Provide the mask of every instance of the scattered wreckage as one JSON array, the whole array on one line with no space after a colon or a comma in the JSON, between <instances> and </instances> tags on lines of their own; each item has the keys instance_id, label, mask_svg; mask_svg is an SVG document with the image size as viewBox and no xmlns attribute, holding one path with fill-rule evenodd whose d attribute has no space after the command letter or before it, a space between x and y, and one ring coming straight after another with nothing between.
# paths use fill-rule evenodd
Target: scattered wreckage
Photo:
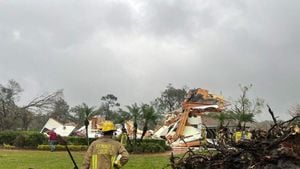
<instances>
[{"instance_id":1,"label":"scattered wreckage","mask_svg":"<svg viewBox=\"0 0 300 169\"><path fill-rule=\"evenodd\" d=\"M164 125L154 133L153 138L162 138L167 140L171 147L181 147L200 146L201 144L200 140L206 140L210 142L215 138L211 133L207 133L207 131L212 130L217 130L218 122L212 118L207 115L210 113L218 113L223 111L228 104L223 98L222 96L211 94L205 89L198 88L190 91L182 104L182 108L168 114L165 121Z\"/></svg>"},{"instance_id":2,"label":"scattered wreckage","mask_svg":"<svg viewBox=\"0 0 300 169\"><path fill-rule=\"evenodd\" d=\"M181 157L175 157L172 153L170 159L170 166L174 169L300 169L300 131L299 127L300 123L300 116L297 116L287 121L279 123L275 120L273 112L269 109L274 121L274 125L267 131L261 131L253 133L253 139L250 140L242 139L238 142L227 141L225 145L218 142L213 145L215 150L207 150L206 153L200 152L196 153L190 149Z\"/></svg>"}]
</instances>

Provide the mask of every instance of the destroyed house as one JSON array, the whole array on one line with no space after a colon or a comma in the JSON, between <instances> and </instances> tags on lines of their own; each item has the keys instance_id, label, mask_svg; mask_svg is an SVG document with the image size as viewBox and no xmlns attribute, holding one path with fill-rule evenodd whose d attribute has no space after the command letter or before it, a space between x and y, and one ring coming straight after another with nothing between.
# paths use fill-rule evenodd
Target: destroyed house
<instances>
[{"instance_id":1,"label":"destroyed house","mask_svg":"<svg viewBox=\"0 0 300 169\"><path fill-rule=\"evenodd\" d=\"M199 140L208 139L215 139L215 131L219 123L214 119L208 116L207 117L208 113L218 113L224 110L227 103L222 96L215 95L208 93L208 91L204 89L199 88L194 90L189 91L188 95L182 104L182 108L170 113L166 116L166 120L163 126L159 130L155 132L154 137L158 137L166 139L169 144L173 147L181 147L198 146L201 144Z\"/></svg>"}]
</instances>

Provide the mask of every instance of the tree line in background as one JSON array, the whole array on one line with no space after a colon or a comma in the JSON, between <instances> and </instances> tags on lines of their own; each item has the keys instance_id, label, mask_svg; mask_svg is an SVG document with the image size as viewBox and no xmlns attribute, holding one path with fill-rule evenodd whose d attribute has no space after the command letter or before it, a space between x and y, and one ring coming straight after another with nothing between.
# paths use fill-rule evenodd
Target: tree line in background
<instances>
[{"instance_id":1,"label":"tree line in background","mask_svg":"<svg viewBox=\"0 0 300 169\"><path fill-rule=\"evenodd\" d=\"M20 100L20 95L23 90L18 82L10 79L6 85L0 84L0 131L9 130L40 130L50 117L55 119L62 123L74 123L79 127L87 124L89 119L96 115L100 115L106 119L121 124L128 120L132 120L134 125L134 132L136 136L136 129L139 128L143 130L142 139L148 129L152 129L163 120L163 113L171 112L181 107L181 105L188 91L188 87L176 88L170 84L162 91L160 96L156 98L150 103L145 103L128 105L121 109L121 107L117 97L112 94L108 94L100 98L100 102L98 107L94 106L90 106L85 103L71 107L68 104L63 97L63 91L59 90L50 94L43 94L38 97L34 98L28 103L22 106L15 104ZM231 102L231 106L223 112L210 115L219 121L221 127L228 125L231 121L235 121L239 127L243 127L250 122L254 122L254 116L259 113L261 113L265 102L259 98L252 100L249 98L248 93L252 85L244 86L240 85L241 95L235 101ZM300 106L296 105L290 112L291 115L299 115L300 110Z\"/></svg>"},{"instance_id":2,"label":"tree line in background","mask_svg":"<svg viewBox=\"0 0 300 169\"><path fill-rule=\"evenodd\" d=\"M10 79L6 85L0 84L0 131L9 130L40 130L49 118L53 118L64 124L69 123L74 123L79 127L85 125L91 117L98 115L102 116L107 120L111 120L118 124L128 120L134 120L136 126L143 126L144 132L158 124L162 117L162 112L171 111L180 107L180 103L182 102L187 91L185 88L181 89L176 89L170 83L167 87L161 94L161 96L157 98L152 102L148 104L143 103L139 104L135 103L129 106L125 106L126 111L122 109L117 97L112 94L108 94L100 98L100 102L98 107L94 106L90 106L85 103L71 107L68 104L63 97L63 89L50 94L43 94L33 99L26 104L21 106L16 104L20 100L20 95L23 90L18 82Z\"/></svg>"}]
</instances>

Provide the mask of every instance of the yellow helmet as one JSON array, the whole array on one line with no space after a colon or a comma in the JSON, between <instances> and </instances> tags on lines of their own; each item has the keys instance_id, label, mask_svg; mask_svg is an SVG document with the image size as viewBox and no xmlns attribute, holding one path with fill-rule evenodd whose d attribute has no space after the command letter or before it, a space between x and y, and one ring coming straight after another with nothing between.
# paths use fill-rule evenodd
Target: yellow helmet
<instances>
[{"instance_id":1,"label":"yellow helmet","mask_svg":"<svg viewBox=\"0 0 300 169\"><path fill-rule=\"evenodd\" d=\"M116 129L116 128L113 122L111 121L104 121L101 126L102 128L102 132L115 131Z\"/></svg>"}]
</instances>

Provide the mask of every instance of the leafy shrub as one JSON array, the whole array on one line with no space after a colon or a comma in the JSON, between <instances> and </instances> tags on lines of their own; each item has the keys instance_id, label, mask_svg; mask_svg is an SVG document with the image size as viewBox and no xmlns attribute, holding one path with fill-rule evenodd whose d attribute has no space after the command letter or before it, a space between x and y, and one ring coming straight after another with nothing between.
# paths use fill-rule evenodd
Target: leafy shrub
<instances>
[{"instance_id":1,"label":"leafy shrub","mask_svg":"<svg viewBox=\"0 0 300 169\"><path fill-rule=\"evenodd\" d=\"M6 144L9 145L13 145L20 148L28 147L31 148L35 148L39 145L48 144L48 139L44 134L34 131L3 131L1 132L0 133L0 145ZM67 141L68 144L73 145L87 145L87 141L85 137L65 137L67 138L63 138ZM94 138L90 138L90 143L97 139Z\"/></svg>"},{"instance_id":2,"label":"leafy shrub","mask_svg":"<svg viewBox=\"0 0 300 169\"><path fill-rule=\"evenodd\" d=\"M22 134L21 134L17 136L14 141L13 145L17 147L22 148L25 146L26 139L24 135Z\"/></svg>"},{"instance_id":3,"label":"leafy shrub","mask_svg":"<svg viewBox=\"0 0 300 169\"><path fill-rule=\"evenodd\" d=\"M131 146L126 146L126 150L131 153L143 153L144 151L143 147L138 145L135 145Z\"/></svg>"},{"instance_id":4,"label":"leafy shrub","mask_svg":"<svg viewBox=\"0 0 300 169\"><path fill-rule=\"evenodd\" d=\"M164 152L165 150L161 145L154 143L142 143L141 145L143 148L143 152L148 153Z\"/></svg>"},{"instance_id":5,"label":"leafy shrub","mask_svg":"<svg viewBox=\"0 0 300 169\"><path fill-rule=\"evenodd\" d=\"M128 152L133 153L152 153L163 152L169 150L170 148L171 147L167 146L164 140L146 139L141 142L137 142L139 143L135 145L126 145L126 148Z\"/></svg>"},{"instance_id":6,"label":"leafy shrub","mask_svg":"<svg viewBox=\"0 0 300 169\"><path fill-rule=\"evenodd\" d=\"M85 137L81 137L72 136L68 137L66 139L68 143L68 144L77 145L87 145L87 141ZM89 143L91 143L98 138L89 138Z\"/></svg>"},{"instance_id":7,"label":"leafy shrub","mask_svg":"<svg viewBox=\"0 0 300 169\"><path fill-rule=\"evenodd\" d=\"M88 147L87 145L68 145L69 150L72 151L86 151ZM45 150L50 151L50 146L48 145L38 145L37 148L39 150ZM58 144L57 146L56 144L56 150L62 151L66 151L66 147L63 145Z\"/></svg>"},{"instance_id":8,"label":"leafy shrub","mask_svg":"<svg viewBox=\"0 0 300 169\"><path fill-rule=\"evenodd\" d=\"M36 147L37 145L47 143L47 139L46 136L38 132L30 131L2 131L4 132L0 132L0 144L5 144L14 145L21 148L24 147Z\"/></svg>"},{"instance_id":9,"label":"leafy shrub","mask_svg":"<svg viewBox=\"0 0 300 169\"><path fill-rule=\"evenodd\" d=\"M1 132L0 133L0 144L8 144L13 145L15 139L20 133L21 132L11 131L3 131Z\"/></svg>"},{"instance_id":10,"label":"leafy shrub","mask_svg":"<svg viewBox=\"0 0 300 169\"><path fill-rule=\"evenodd\" d=\"M162 146L164 150L171 150L171 147L167 145L165 140L159 139L145 139L141 142L143 143L147 143L145 144L150 143L157 144L161 146L161 148Z\"/></svg>"},{"instance_id":11,"label":"leafy shrub","mask_svg":"<svg viewBox=\"0 0 300 169\"><path fill-rule=\"evenodd\" d=\"M7 144L3 144L3 148L6 149L15 149L15 146L14 146Z\"/></svg>"},{"instance_id":12,"label":"leafy shrub","mask_svg":"<svg viewBox=\"0 0 300 169\"><path fill-rule=\"evenodd\" d=\"M43 144L47 142L47 139L44 134L36 132L37 133L32 133L28 134L28 140L27 138L25 146L32 147L36 147L40 144Z\"/></svg>"}]
</instances>

